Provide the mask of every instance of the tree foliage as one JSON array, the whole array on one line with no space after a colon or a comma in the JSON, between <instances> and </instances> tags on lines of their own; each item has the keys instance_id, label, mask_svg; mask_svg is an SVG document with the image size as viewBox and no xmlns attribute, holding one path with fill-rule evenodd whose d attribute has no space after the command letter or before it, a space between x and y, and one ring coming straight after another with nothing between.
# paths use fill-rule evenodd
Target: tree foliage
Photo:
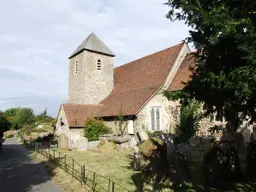
<instances>
[{"instance_id":1,"label":"tree foliage","mask_svg":"<svg viewBox=\"0 0 256 192\"><path fill-rule=\"evenodd\" d=\"M193 136L194 136L199 127L199 120L200 120L202 116L201 115L202 112L201 107L201 103L193 99L194 100L190 100L188 103L184 103L181 105L180 116L180 121L176 130L178 131L177 135L177 143L188 142L189 139Z\"/></svg>"},{"instance_id":2,"label":"tree foliage","mask_svg":"<svg viewBox=\"0 0 256 192\"><path fill-rule=\"evenodd\" d=\"M105 125L103 120L94 118L91 118L87 120L86 119L84 131L84 136L88 138L89 141L95 141L99 140L99 136L105 134L109 133L110 131L109 127L108 127Z\"/></svg>"},{"instance_id":3,"label":"tree foliage","mask_svg":"<svg viewBox=\"0 0 256 192\"><path fill-rule=\"evenodd\" d=\"M190 35L186 40L189 42L193 42L197 51L195 54L195 65L191 67L192 75L190 81L186 83L184 89L179 95L182 98L193 98L204 103L204 108L207 114L213 114L214 112L223 117L228 121L227 127L232 131L237 128L242 119L249 117L252 121L256 119L256 1L248 0L226 0L222 1L218 0L169 0L166 4L171 8L166 17L172 20L183 20L186 24L192 28Z\"/></svg>"},{"instance_id":4,"label":"tree foliage","mask_svg":"<svg viewBox=\"0 0 256 192\"><path fill-rule=\"evenodd\" d=\"M48 118L48 116L47 109L46 109L38 115L36 116L36 120L42 120Z\"/></svg>"},{"instance_id":5,"label":"tree foliage","mask_svg":"<svg viewBox=\"0 0 256 192\"><path fill-rule=\"evenodd\" d=\"M33 110L29 108L20 108L20 109L17 114L18 121L20 126L22 126L26 124L29 124L35 122L35 116Z\"/></svg>"},{"instance_id":6,"label":"tree foliage","mask_svg":"<svg viewBox=\"0 0 256 192\"><path fill-rule=\"evenodd\" d=\"M2 112L0 110L0 138L2 135L2 133L10 129L11 125L11 124L6 118Z\"/></svg>"},{"instance_id":7,"label":"tree foliage","mask_svg":"<svg viewBox=\"0 0 256 192\"><path fill-rule=\"evenodd\" d=\"M25 124L29 124L35 122L35 116L33 110L31 108L27 108L15 107L17 108L13 108L7 109L4 113L4 115L6 118L11 124L13 128L19 128L25 125Z\"/></svg>"}]
</instances>

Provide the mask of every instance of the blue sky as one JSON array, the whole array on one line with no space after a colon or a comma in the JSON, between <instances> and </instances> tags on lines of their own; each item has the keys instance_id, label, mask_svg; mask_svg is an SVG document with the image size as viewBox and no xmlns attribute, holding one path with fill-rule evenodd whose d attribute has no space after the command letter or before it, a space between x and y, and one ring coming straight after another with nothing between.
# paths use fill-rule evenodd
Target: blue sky
<instances>
[{"instance_id":1,"label":"blue sky","mask_svg":"<svg viewBox=\"0 0 256 192\"><path fill-rule=\"evenodd\" d=\"M61 103L67 102L68 64L68 57L83 40L93 31L116 55L114 65L118 66L152 53L171 46L182 41L188 34L189 28L182 22L172 22L165 18L169 8L163 3L166 1L152 0L131 0L127 1L113 0L43 0L2 0L0 3L0 59L0 110L4 110L11 107L20 106L33 108L37 114L47 108L50 115L55 116Z\"/></svg>"}]
</instances>

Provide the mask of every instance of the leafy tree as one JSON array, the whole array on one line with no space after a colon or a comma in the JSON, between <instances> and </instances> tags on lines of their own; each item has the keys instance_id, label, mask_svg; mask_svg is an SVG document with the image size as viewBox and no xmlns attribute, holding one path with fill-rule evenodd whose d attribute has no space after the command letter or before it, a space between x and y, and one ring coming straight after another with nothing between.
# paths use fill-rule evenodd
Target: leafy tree
<instances>
[{"instance_id":1,"label":"leafy tree","mask_svg":"<svg viewBox=\"0 0 256 192\"><path fill-rule=\"evenodd\" d=\"M11 123L5 118L4 114L0 111L0 138L2 134L5 130L6 131L9 130L11 126Z\"/></svg>"},{"instance_id":2,"label":"leafy tree","mask_svg":"<svg viewBox=\"0 0 256 192\"><path fill-rule=\"evenodd\" d=\"M36 120L39 121L46 119L50 118L49 117L47 111L47 109L46 109L38 115L36 116Z\"/></svg>"},{"instance_id":3,"label":"leafy tree","mask_svg":"<svg viewBox=\"0 0 256 192\"><path fill-rule=\"evenodd\" d=\"M11 108L4 111L4 114L6 117L11 116L15 116L20 108L16 107L18 108Z\"/></svg>"},{"instance_id":4,"label":"leafy tree","mask_svg":"<svg viewBox=\"0 0 256 192\"><path fill-rule=\"evenodd\" d=\"M192 75L190 81L186 83L184 89L180 92L174 94L184 101L189 98L193 98L204 103L204 107L206 114L212 114L216 112L218 116L223 117L227 120L227 127L229 131L235 131L242 119L249 117L251 122L256 119L256 1L248 0L212 0L208 1L202 0L169 0L166 4L171 8L166 17L172 20L183 20L186 24L192 28L190 35L186 40L189 42L193 42L197 51L194 55L195 57L195 65L191 67Z\"/></svg>"},{"instance_id":5,"label":"leafy tree","mask_svg":"<svg viewBox=\"0 0 256 192\"><path fill-rule=\"evenodd\" d=\"M109 133L110 131L109 127L108 127L105 125L103 120L94 118L90 118L85 122L84 135L84 136L88 138L89 141L95 141L99 140L99 136L105 134Z\"/></svg>"},{"instance_id":6,"label":"leafy tree","mask_svg":"<svg viewBox=\"0 0 256 192\"><path fill-rule=\"evenodd\" d=\"M21 109L18 107L14 108L11 108L4 111L4 115L7 120L11 123L11 127L15 129L18 129L19 128L18 115L17 117L18 111Z\"/></svg>"},{"instance_id":7,"label":"leafy tree","mask_svg":"<svg viewBox=\"0 0 256 192\"><path fill-rule=\"evenodd\" d=\"M29 108L20 108L20 109L16 115L17 116L19 125L22 126L26 124L29 124L34 122L35 120L35 116L33 110Z\"/></svg>"},{"instance_id":8,"label":"leafy tree","mask_svg":"<svg viewBox=\"0 0 256 192\"><path fill-rule=\"evenodd\" d=\"M4 113L4 115L8 121L12 124L12 127L16 129L23 126L23 125L33 123L35 120L35 116L33 110L30 108L24 108L16 107L18 108L13 108L7 109Z\"/></svg>"}]
</instances>

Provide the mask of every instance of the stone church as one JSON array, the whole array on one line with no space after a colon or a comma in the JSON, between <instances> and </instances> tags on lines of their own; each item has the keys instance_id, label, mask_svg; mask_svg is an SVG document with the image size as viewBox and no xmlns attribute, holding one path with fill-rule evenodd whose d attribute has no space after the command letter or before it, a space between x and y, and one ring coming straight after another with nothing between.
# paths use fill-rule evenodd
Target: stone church
<instances>
[{"instance_id":1,"label":"stone church","mask_svg":"<svg viewBox=\"0 0 256 192\"><path fill-rule=\"evenodd\" d=\"M114 68L114 60L115 54L92 32L71 55L69 59L68 99L68 103L61 105L58 113L56 126L57 132L64 132L69 138L73 138L80 134L82 134L85 120L92 117L99 117L103 119L108 126L114 129L116 117L121 114L127 119L127 132L131 135L135 135L141 130L145 130L150 132L160 130L167 131L172 130L175 126L175 118L178 102L170 101L162 95L163 90L177 91L183 88L182 81L187 82L190 77L189 67L194 61L191 51L186 43L181 43L120 66Z\"/></svg>"}]
</instances>

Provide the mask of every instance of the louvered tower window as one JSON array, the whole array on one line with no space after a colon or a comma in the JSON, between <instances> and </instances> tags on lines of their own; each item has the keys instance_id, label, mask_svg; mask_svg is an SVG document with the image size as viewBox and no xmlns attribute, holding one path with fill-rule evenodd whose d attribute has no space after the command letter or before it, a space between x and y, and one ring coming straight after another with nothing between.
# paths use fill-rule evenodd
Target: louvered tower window
<instances>
[{"instance_id":1,"label":"louvered tower window","mask_svg":"<svg viewBox=\"0 0 256 192\"><path fill-rule=\"evenodd\" d=\"M101 70L101 61L102 60L98 59L97 64L97 70L101 71L99 70Z\"/></svg>"},{"instance_id":2,"label":"louvered tower window","mask_svg":"<svg viewBox=\"0 0 256 192\"><path fill-rule=\"evenodd\" d=\"M78 73L78 62L76 60L75 65L74 72L76 76Z\"/></svg>"}]
</instances>

